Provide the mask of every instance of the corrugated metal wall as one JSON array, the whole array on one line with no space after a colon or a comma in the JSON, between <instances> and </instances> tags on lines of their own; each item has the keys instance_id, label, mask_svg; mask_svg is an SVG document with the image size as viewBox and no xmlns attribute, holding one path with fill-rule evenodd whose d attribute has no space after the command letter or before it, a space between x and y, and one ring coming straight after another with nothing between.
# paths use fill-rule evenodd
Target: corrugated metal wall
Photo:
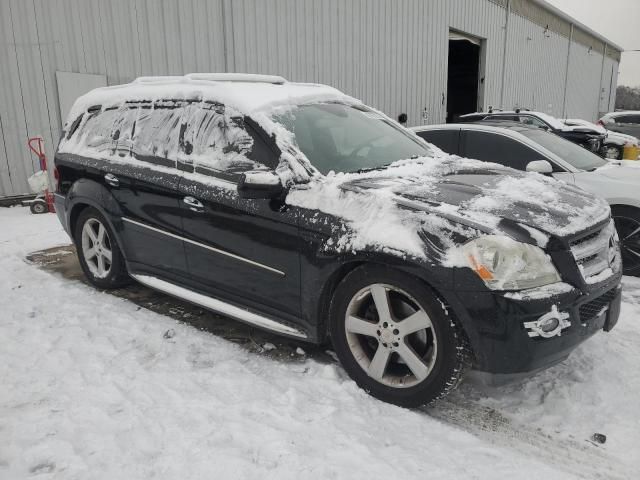
<instances>
[{"instance_id":1,"label":"corrugated metal wall","mask_svg":"<svg viewBox=\"0 0 640 480\"><path fill-rule=\"evenodd\" d=\"M238 71L279 74L296 81L328 83L394 116L406 111L410 124L423 124L422 113L428 111L428 124L445 121L446 103L448 32L451 28L483 39L484 73L484 105L500 106L506 13L505 0L145 0L1 0L0 9L0 197L28 192L26 179L38 166L26 149L26 138L40 134L45 140L47 153L51 158L61 127L55 70L107 75L108 84L125 83L140 75L163 75L202 71ZM527 12L523 0L518 1L509 21L503 107L532 107L559 116L562 112L569 38L553 31L545 35L542 26L522 17ZM593 120L599 111L611 110L615 96L608 87L617 83L617 63L611 51L604 61L601 53L588 52L586 47L574 42L569 66L566 105L569 114Z\"/></svg>"}]
</instances>

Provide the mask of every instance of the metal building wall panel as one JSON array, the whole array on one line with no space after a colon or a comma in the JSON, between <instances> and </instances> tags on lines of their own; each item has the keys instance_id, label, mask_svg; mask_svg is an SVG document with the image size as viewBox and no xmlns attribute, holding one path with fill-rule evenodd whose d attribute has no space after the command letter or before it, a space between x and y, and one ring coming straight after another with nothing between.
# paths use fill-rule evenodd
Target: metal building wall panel
<instances>
[{"instance_id":1,"label":"metal building wall panel","mask_svg":"<svg viewBox=\"0 0 640 480\"><path fill-rule=\"evenodd\" d=\"M549 32L545 35L543 28L529 21L518 15L512 14L509 21L509 32L507 58L507 70L505 78L505 93L504 108L508 109L517 108L527 108L533 110L545 112L555 116L562 116L567 57L569 40L563 36L554 32Z\"/></svg>"},{"instance_id":2,"label":"metal building wall panel","mask_svg":"<svg viewBox=\"0 0 640 480\"><path fill-rule=\"evenodd\" d=\"M569 67L568 83L566 105L567 103L566 112L568 118L580 118L591 121L595 121L598 117L599 107L599 98L602 63L602 55L598 54L593 51L589 52L589 48L579 43L574 43L572 46Z\"/></svg>"},{"instance_id":3,"label":"metal building wall panel","mask_svg":"<svg viewBox=\"0 0 640 480\"><path fill-rule=\"evenodd\" d=\"M422 110L428 111L428 124L445 121L449 30L454 29L482 39L485 65L483 107L500 105L502 82L502 60L505 37L505 1L447 0L159 0L11 0L0 2L1 65L0 74L0 196L28 192L26 177L34 171L36 161L26 150L26 137L40 133L46 140L47 153L51 155L64 119L59 118L55 70L107 75L109 84L127 82L140 75L183 74L192 71L232 71L280 74L292 80L329 83L396 118L399 113L408 113L409 124L422 124ZM563 101L568 40L555 32L544 38L542 26L513 13L510 18L505 81L504 107L525 106L560 115ZM602 55L589 55L580 43L575 43L569 68L567 106L569 114L593 119L604 105L611 111L615 97L608 85L617 83L616 53L608 51L603 63Z\"/></svg>"},{"instance_id":4,"label":"metal building wall panel","mask_svg":"<svg viewBox=\"0 0 640 480\"><path fill-rule=\"evenodd\" d=\"M8 2L0 2L0 17L4 55L0 77L1 90L0 107L3 113L3 132L11 183L9 195L30 193L26 179L38 169L37 160L27 150L27 140L29 136L43 135L45 139L50 137L49 124L43 87L39 45L33 12L34 5L32 1L21 2L12 0Z\"/></svg>"}]
</instances>

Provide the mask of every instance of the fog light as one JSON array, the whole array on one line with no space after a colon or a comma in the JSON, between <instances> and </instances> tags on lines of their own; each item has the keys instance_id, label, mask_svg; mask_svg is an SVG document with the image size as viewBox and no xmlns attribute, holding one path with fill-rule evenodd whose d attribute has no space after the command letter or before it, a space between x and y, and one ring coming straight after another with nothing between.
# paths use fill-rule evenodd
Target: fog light
<instances>
[{"instance_id":1,"label":"fog light","mask_svg":"<svg viewBox=\"0 0 640 480\"><path fill-rule=\"evenodd\" d=\"M547 319L543 321L539 321L539 327L542 331L547 333L556 330L559 325L560 321L559 319L554 317L555 318L547 318Z\"/></svg>"},{"instance_id":2,"label":"fog light","mask_svg":"<svg viewBox=\"0 0 640 480\"><path fill-rule=\"evenodd\" d=\"M556 305L552 305L551 311L539 318L538 320L524 323L524 327L528 330L528 335L531 337L538 337L549 338L561 335L562 330L568 328L572 323L568 320L569 314L565 312L559 312Z\"/></svg>"}]
</instances>

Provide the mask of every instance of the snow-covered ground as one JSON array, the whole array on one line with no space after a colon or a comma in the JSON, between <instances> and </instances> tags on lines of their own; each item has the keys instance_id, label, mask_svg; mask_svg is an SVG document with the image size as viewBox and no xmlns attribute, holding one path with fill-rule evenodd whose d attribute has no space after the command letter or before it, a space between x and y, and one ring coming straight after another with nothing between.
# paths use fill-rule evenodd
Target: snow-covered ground
<instances>
[{"instance_id":1,"label":"snow-covered ground","mask_svg":"<svg viewBox=\"0 0 640 480\"><path fill-rule=\"evenodd\" d=\"M32 216L26 208L0 209L0 478L129 479L270 478L286 479L323 478L375 479L452 478L567 479L576 478L637 478L640 465L640 280L626 278L622 318L611 334L600 333L580 347L568 361L516 386L488 389L468 383L435 408L412 411L381 403L359 390L338 365L311 359L288 362L253 353L223 339L139 307L120 298L46 272L23 260L28 252L70 242L53 215ZM608 436L605 445L595 445L588 440L595 431ZM172 339L162 336L169 328L176 331Z\"/></svg>"}]
</instances>

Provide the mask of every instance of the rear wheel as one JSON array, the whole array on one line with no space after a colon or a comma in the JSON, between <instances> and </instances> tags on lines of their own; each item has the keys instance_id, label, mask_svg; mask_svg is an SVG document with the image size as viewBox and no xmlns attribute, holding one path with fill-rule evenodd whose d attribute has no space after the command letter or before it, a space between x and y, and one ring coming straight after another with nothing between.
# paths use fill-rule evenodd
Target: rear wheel
<instances>
[{"instance_id":1,"label":"rear wheel","mask_svg":"<svg viewBox=\"0 0 640 480\"><path fill-rule=\"evenodd\" d=\"M612 214L619 237L622 256L623 270L623 275L640 276L640 210L632 207L612 207Z\"/></svg>"},{"instance_id":2,"label":"rear wheel","mask_svg":"<svg viewBox=\"0 0 640 480\"><path fill-rule=\"evenodd\" d=\"M128 283L130 279L127 273L124 259L116 241L114 233L102 215L95 208L88 208L82 211L76 223L74 236L79 260L82 268L89 282L97 287L107 289L118 288Z\"/></svg>"},{"instance_id":3,"label":"rear wheel","mask_svg":"<svg viewBox=\"0 0 640 480\"><path fill-rule=\"evenodd\" d=\"M389 268L364 266L352 271L339 285L335 293L331 308L331 335L335 350L345 369L358 385L374 396L384 401L407 407L414 407L429 403L443 396L457 384L470 362L469 350L464 335L432 290L414 279Z\"/></svg>"}]
</instances>

